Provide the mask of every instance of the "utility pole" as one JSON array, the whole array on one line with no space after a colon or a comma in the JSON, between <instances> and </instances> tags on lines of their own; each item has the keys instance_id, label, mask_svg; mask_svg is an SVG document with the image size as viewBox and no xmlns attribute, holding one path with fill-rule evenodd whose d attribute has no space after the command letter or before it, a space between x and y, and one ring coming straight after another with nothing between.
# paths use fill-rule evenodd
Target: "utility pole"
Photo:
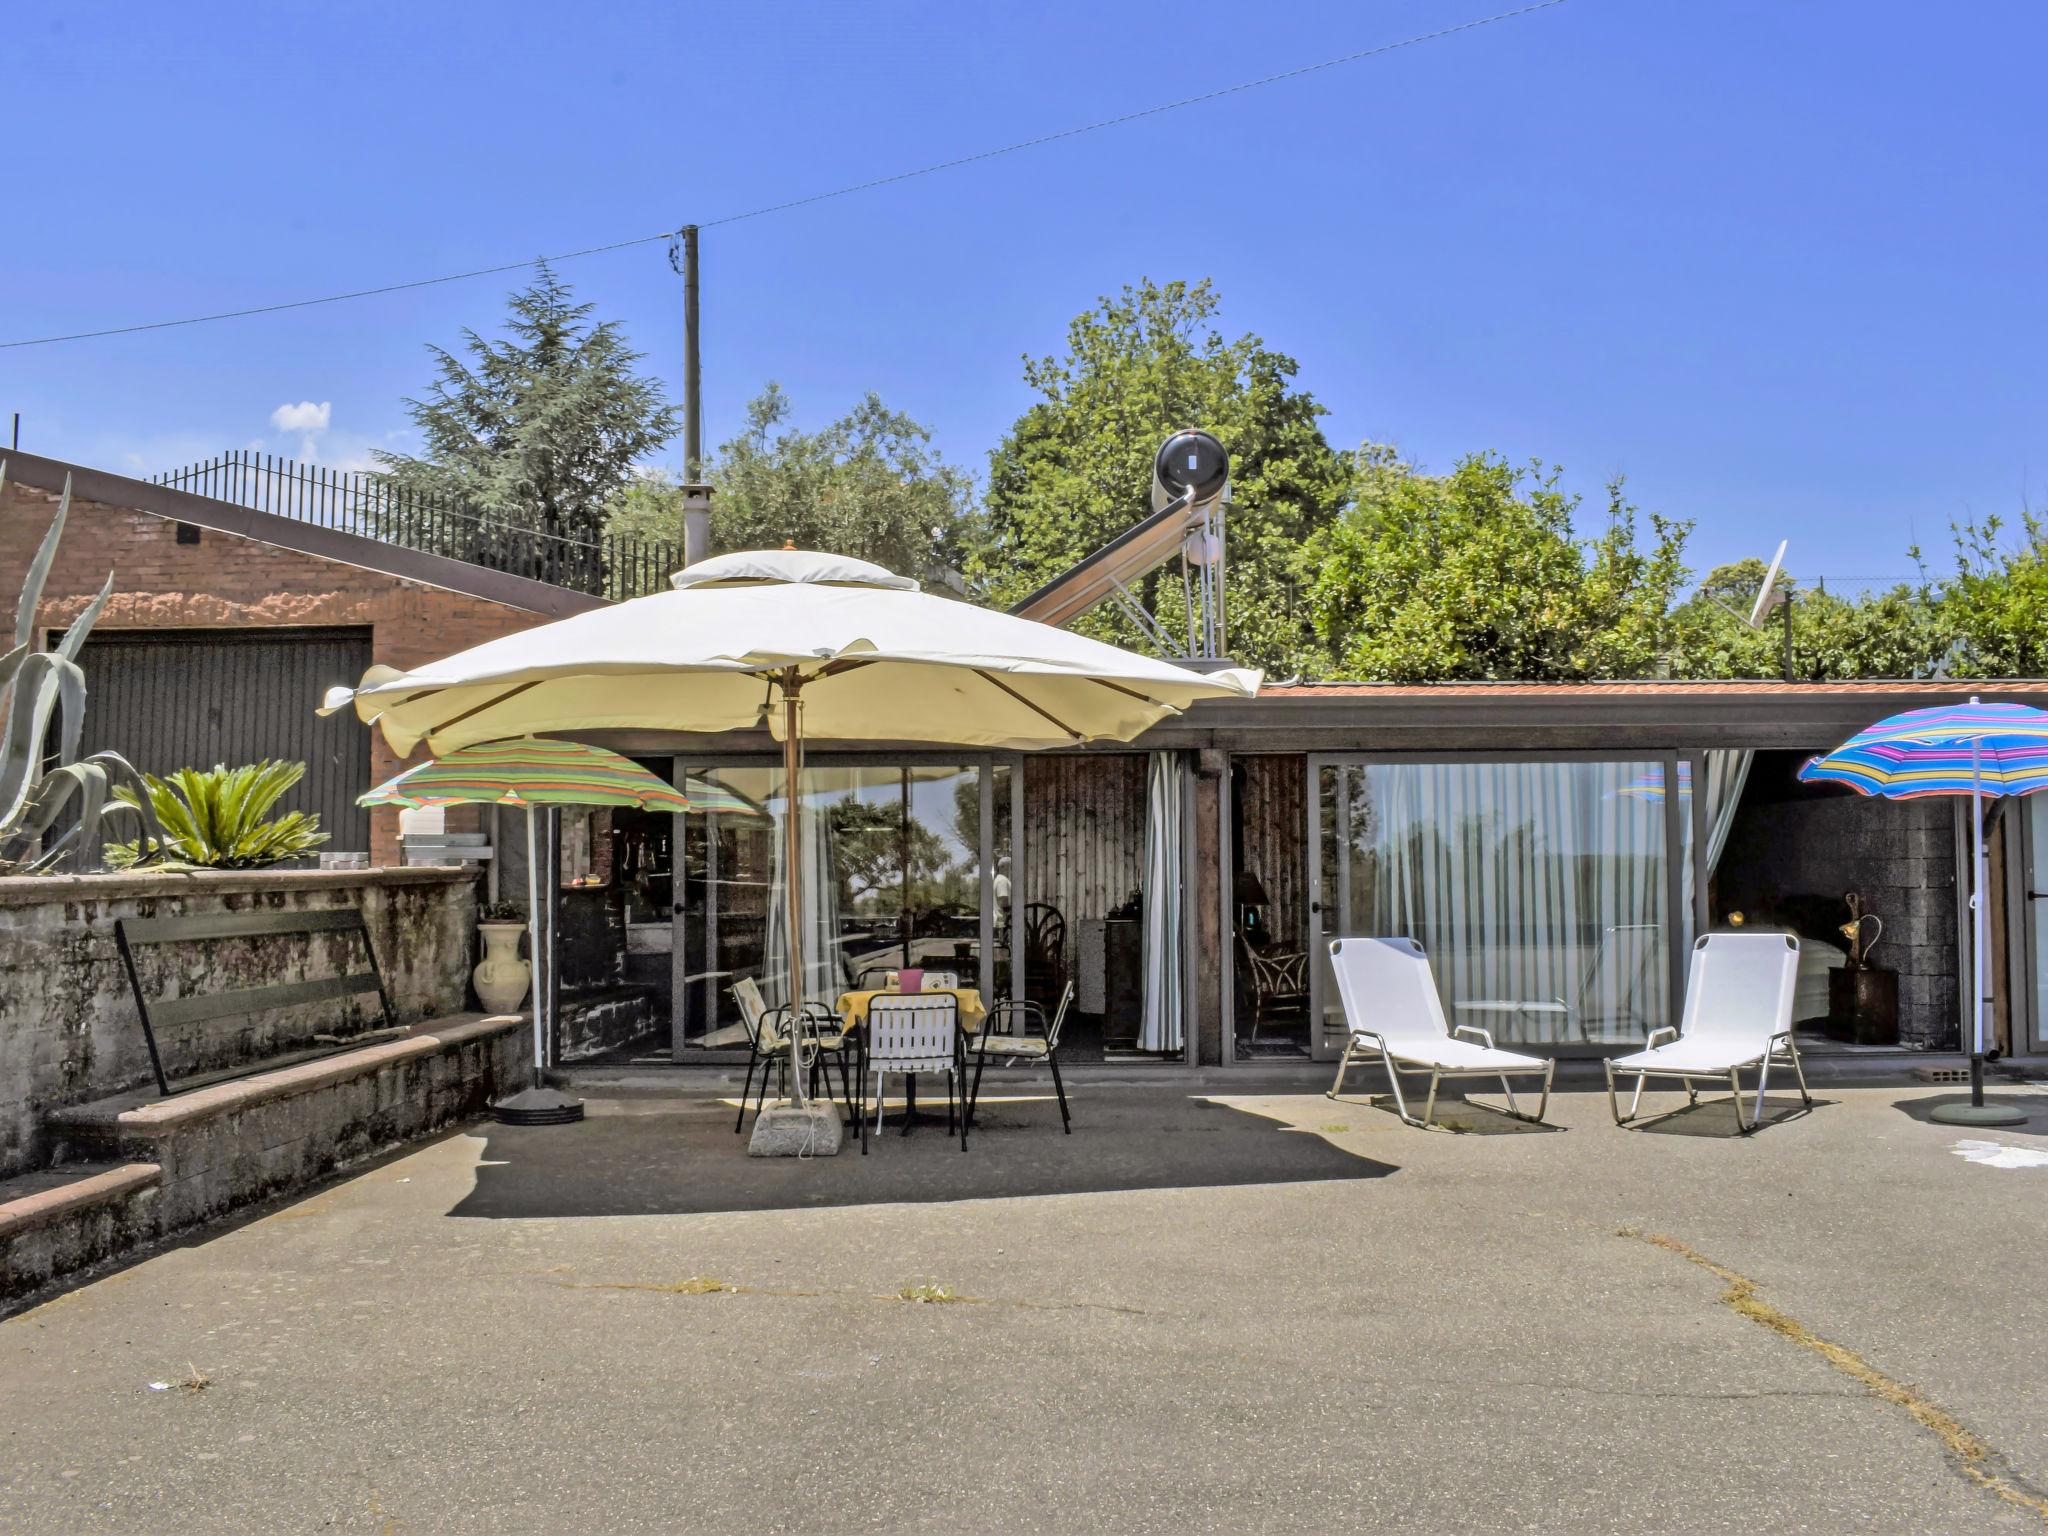
<instances>
[{"instance_id":1,"label":"utility pole","mask_svg":"<svg viewBox=\"0 0 2048 1536\"><path fill-rule=\"evenodd\" d=\"M686 566L700 561L709 554L710 487L703 482L703 461L699 305L699 228L691 223L680 230L682 274L684 278L684 367L683 390L685 481L683 489L683 562Z\"/></svg>"},{"instance_id":2,"label":"utility pole","mask_svg":"<svg viewBox=\"0 0 2048 1536\"><path fill-rule=\"evenodd\" d=\"M701 381L699 315L699 229L693 223L681 229L684 290L685 349L683 390L684 402L685 478L697 482L701 472L702 450L701 423Z\"/></svg>"}]
</instances>

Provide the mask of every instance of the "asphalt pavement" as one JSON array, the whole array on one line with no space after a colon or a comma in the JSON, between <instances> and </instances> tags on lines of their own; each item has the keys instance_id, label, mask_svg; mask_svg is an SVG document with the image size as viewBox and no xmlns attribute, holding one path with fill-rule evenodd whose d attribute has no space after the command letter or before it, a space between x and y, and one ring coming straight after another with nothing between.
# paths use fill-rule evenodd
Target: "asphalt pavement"
<instances>
[{"instance_id":1,"label":"asphalt pavement","mask_svg":"<svg viewBox=\"0 0 2048 1536\"><path fill-rule=\"evenodd\" d=\"M2048 1531L2048 1145L2048 1093L2001 1089L2035 1111L2017 1131L1965 1132L1924 1118L1949 1089L1821 1082L1810 1113L1782 1098L1757 1136L1737 1139L1724 1101L1621 1131L1597 1091L1560 1092L1545 1130L1454 1102L1449 1133L1404 1128L1360 1076L1345 1102L1299 1087L1076 1084L1072 1137L1035 1085L1006 1079L963 1154L939 1119L824 1161L750 1161L727 1106L700 1092L597 1095L581 1126L465 1129L55 1296L0 1323L0 1529L12 1531L1653 1531Z\"/></svg>"}]
</instances>

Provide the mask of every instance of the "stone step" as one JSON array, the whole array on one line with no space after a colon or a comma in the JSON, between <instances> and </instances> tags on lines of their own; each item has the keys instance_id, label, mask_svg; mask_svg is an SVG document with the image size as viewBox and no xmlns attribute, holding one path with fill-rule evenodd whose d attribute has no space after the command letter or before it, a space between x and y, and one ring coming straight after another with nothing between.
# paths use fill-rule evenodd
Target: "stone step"
<instances>
[{"instance_id":1,"label":"stone step","mask_svg":"<svg viewBox=\"0 0 2048 1536\"><path fill-rule=\"evenodd\" d=\"M305 1187L366 1156L484 1112L491 1100L528 1076L525 1021L519 1016L463 1014L417 1024L399 1036L162 1097L150 1088L55 1110L46 1119L64 1155L148 1162L163 1170L152 1218L157 1237L220 1216L243 1204Z\"/></svg>"},{"instance_id":2,"label":"stone step","mask_svg":"<svg viewBox=\"0 0 2048 1536\"><path fill-rule=\"evenodd\" d=\"M29 1293L62 1276L106 1260L150 1239L154 1234L153 1208L162 1177L161 1166L150 1162L66 1164L0 1181L0 1305Z\"/></svg>"}]
</instances>

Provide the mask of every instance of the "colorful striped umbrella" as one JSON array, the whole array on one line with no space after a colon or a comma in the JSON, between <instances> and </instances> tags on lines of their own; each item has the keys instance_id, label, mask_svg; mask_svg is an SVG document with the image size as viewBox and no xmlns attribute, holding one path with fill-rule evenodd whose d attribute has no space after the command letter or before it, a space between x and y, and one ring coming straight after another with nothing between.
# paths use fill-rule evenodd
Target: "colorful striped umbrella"
<instances>
[{"instance_id":1,"label":"colorful striped umbrella","mask_svg":"<svg viewBox=\"0 0 2048 1536\"><path fill-rule=\"evenodd\" d=\"M1983 704L1974 699L1968 704L1932 707L1893 716L1863 730L1832 752L1812 759L1798 771L1801 781L1845 783L1864 794L1892 798L1967 794L1986 798L2029 793L2048 787L2048 711L2017 704Z\"/></svg>"},{"instance_id":2,"label":"colorful striped umbrella","mask_svg":"<svg viewBox=\"0 0 2048 1536\"><path fill-rule=\"evenodd\" d=\"M2014 1123L2025 1116L2002 1106L1984 1106L1982 1081L1987 985L1986 908L1980 897L1987 885L1983 841L1985 801L2048 789L2048 711L2017 704L1983 703L1973 696L1968 703L1932 707L1898 714L1868 727L1830 753L1810 759L1797 773L1802 782L1841 782L1866 795L1898 799L1967 794L1973 799L1973 948L1976 996L1973 1000L1972 1101L1970 1106L1937 1105L1935 1118L1970 1124Z\"/></svg>"},{"instance_id":3,"label":"colorful striped umbrella","mask_svg":"<svg viewBox=\"0 0 2048 1536\"><path fill-rule=\"evenodd\" d=\"M714 810L729 814L762 816L760 809L733 792L700 779L692 779L685 794L619 754L578 742L528 737L468 746L406 771L358 798L364 806L434 807L470 803L518 805L549 804L631 807L677 812Z\"/></svg>"}]
</instances>

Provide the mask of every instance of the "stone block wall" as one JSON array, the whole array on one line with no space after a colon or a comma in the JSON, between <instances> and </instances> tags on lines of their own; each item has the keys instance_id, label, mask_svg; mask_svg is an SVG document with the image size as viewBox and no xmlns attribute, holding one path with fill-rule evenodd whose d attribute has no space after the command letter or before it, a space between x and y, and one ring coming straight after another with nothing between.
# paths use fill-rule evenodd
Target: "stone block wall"
<instances>
[{"instance_id":1,"label":"stone block wall","mask_svg":"<svg viewBox=\"0 0 2048 1536\"><path fill-rule=\"evenodd\" d=\"M43 1118L51 1110L113 1095L153 1082L147 1048L112 931L115 919L228 911L361 907L399 1023L459 1013L468 1006L476 910L475 876L463 870L418 868L393 870L262 872L0 878L0 1178L42 1166L48 1154ZM147 989L166 981L182 996L341 973L361 968L359 944L337 933L168 945L137 953ZM250 1063L348 1023L345 1003L322 1003L159 1031L168 1071L179 1074Z\"/></svg>"},{"instance_id":2,"label":"stone block wall","mask_svg":"<svg viewBox=\"0 0 2048 1536\"><path fill-rule=\"evenodd\" d=\"M1901 1042L1927 1047L1953 1046L1957 1038L1959 991L1953 803L1943 798L1895 802L1847 795L1747 804L1739 812L1715 878L1721 910L1743 910L1781 921L1807 916L1791 925L1847 948L1838 934L1817 931L1823 912L1846 922L1847 910L1838 906L1845 892L1855 891L1884 924L1883 936L1871 956L1873 965L1899 972Z\"/></svg>"}]
</instances>

